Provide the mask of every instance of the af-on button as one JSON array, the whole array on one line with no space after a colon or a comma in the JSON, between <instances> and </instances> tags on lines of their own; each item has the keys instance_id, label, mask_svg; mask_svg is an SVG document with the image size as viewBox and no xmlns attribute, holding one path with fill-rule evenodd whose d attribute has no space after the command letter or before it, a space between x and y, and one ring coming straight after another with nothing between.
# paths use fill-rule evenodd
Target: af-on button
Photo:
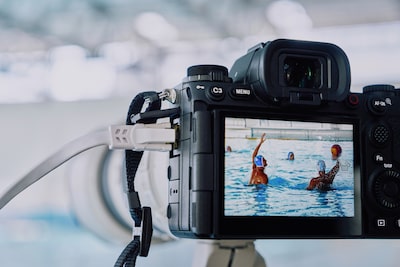
<instances>
[{"instance_id":1,"label":"af-on button","mask_svg":"<svg viewBox=\"0 0 400 267\"><path fill-rule=\"evenodd\" d=\"M371 99L370 100L370 108L371 112L377 115L382 115L386 113L387 107L387 101L383 99L379 98L373 98Z\"/></svg>"},{"instance_id":2,"label":"af-on button","mask_svg":"<svg viewBox=\"0 0 400 267\"><path fill-rule=\"evenodd\" d=\"M392 97L396 96L396 90L393 85L381 84L371 85L363 87L363 93L369 98L368 107L370 111L375 115L385 115L386 111L392 106Z\"/></svg>"}]
</instances>

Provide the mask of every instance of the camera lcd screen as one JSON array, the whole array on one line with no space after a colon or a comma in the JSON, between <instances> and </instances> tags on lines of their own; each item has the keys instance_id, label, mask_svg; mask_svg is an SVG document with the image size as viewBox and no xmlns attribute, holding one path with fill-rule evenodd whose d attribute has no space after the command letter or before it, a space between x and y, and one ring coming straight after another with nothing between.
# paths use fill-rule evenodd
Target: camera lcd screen
<instances>
[{"instance_id":1,"label":"camera lcd screen","mask_svg":"<svg viewBox=\"0 0 400 267\"><path fill-rule=\"evenodd\" d=\"M224 141L225 148L224 159L224 216L295 217L319 217L344 218L355 217L355 209L354 132L354 126L350 123L335 123L264 119L226 117Z\"/></svg>"}]
</instances>

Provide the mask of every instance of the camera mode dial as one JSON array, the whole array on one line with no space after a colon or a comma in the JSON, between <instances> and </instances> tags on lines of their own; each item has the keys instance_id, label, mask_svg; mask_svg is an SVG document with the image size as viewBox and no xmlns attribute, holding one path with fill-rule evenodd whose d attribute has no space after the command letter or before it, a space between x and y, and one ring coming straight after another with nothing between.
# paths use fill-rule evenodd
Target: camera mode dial
<instances>
[{"instance_id":1,"label":"camera mode dial","mask_svg":"<svg viewBox=\"0 0 400 267\"><path fill-rule=\"evenodd\" d=\"M187 77L189 81L206 81L227 82L231 82L231 80L228 75L228 70L226 67L217 65L194 65L196 66L192 66L187 69Z\"/></svg>"},{"instance_id":2,"label":"camera mode dial","mask_svg":"<svg viewBox=\"0 0 400 267\"><path fill-rule=\"evenodd\" d=\"M231 83L232 81L228 75L228 70L226 67L217 65L194 65L196 66L189 67L187 71L187 78L184 79L184 82L196 82L195 88L199 90L204 90L207 97L211 100L216 101L220 101L224 99L225 95L225 87L220 83Z\"/></svg>"},{"instance_id":3,"label":"camera mode dial","mask_svg":"<svg viewBox=\"0 0 400 267\"><path fill-rule=\"evenodd\" d=\"M400 173L396 171L392 170L387 170L377 175L373 183L373 192L376 199L379 204L384 207L390 209L395 209L400 208Z\"/></svg>"}]
</instances>

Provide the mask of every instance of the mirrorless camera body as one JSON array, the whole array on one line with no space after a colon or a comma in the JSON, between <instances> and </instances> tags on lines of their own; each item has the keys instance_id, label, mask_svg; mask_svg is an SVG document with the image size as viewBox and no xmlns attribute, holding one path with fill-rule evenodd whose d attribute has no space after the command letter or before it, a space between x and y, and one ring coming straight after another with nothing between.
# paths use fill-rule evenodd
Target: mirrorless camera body
<instances>
[{"instance_id":1,"label":"mirrorless camera body","mask_svg":"<svg viewBox=\"0 0 400 267\"><path fill-rule=\"evenodd\" d=\"M192 66L181 84L175 88L180 115L174 122L179 131L178 146L170 153L169 180L169 203L167 213L170 230L178 237L225 239L298 238L400 238L400 152L400 102L399 91L390 85L376 85L364 87L363 93L350 93L350 67L345 53L334 44L280 39L255 46L235 62L229 72L226 67L213 65ZM331 179L326 187L309 188L312 179L321 177L321 170ZM266 181L249 182L256 171L265 173Z\"/></svg>"}]
</instances>

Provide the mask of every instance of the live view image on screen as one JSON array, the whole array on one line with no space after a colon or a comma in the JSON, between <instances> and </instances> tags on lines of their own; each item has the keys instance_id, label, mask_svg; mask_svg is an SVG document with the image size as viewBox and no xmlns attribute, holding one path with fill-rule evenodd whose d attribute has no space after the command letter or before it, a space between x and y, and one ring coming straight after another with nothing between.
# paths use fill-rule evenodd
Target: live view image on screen
<instances>
[{"instance_id":1,"label":"live view image on screen","mask_svg":"<svg viewBox=\"0 0 400 267\"><path fill-rule=\"evenodd\" d=\"M224 216L289 216L312 217L354 217L354 165L353 124L309 122L227 117L225 121L224 193Z\"/></svg>"}]
</instances>

